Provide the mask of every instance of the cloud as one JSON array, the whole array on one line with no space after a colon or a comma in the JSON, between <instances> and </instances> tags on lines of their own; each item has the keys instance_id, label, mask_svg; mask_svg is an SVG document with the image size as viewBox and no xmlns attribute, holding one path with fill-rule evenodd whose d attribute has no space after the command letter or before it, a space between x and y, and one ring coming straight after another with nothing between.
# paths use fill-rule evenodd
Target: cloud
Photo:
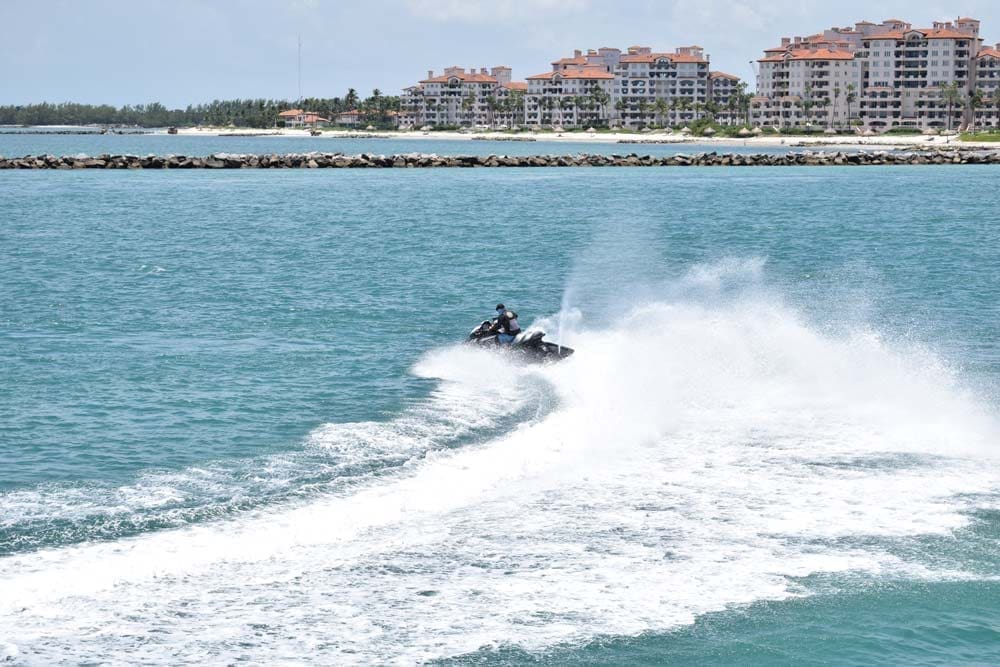
<instances>
[{"instance_id":1,"label":"cloud","mask_svg":"<svg viewBox=\"0 0 1000 667\"><path fill-rule=\"evenodd\" d=\"M590 0L405 0L405 6L412 15L422 18L442 22L484 23L497 22L517 22L521 20L533 19L545 14L560 14L571 13L587 9Z\"/></svg>"}]
</instances>

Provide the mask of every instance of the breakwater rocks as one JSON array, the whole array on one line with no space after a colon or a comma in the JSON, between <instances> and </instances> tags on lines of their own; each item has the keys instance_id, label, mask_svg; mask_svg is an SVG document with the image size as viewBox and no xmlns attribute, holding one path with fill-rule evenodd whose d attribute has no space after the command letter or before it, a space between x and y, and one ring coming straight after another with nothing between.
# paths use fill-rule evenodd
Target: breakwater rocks
<instances>
[{"instance_id":1,"label":"breakwater rocks","mask_svg":"<svg viewBox=\"0 0 1000 667\"><path fill-rule=\"evenodd\" d=\"M178 155L162 156L101 155L93 156L58 156L46 155L11 158L0 157L0 169L273 169L296 168L463 168L486 167L665 167L701 166L705 167L782 166L840 166L958 164L1000 164L1000 152L951 151L921 152L804 152L741 154L715 152L666 156L614 155L583 154L577 155L487 156L445 156L418 154L391 155L319 153L253 155L220 153L202 157L191 157Z\"/></svg>"}]
</instances>

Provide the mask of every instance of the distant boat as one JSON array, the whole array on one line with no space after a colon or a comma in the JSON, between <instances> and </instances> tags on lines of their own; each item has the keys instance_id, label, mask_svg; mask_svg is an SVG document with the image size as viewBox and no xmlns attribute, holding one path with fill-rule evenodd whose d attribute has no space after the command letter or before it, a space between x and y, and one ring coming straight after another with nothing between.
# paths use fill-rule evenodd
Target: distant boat
<instances>
[{"instance_id":1,"label":"distant boat","mask_svg":"<svg viewBox=\"0 0 1000 667\"><path fill-rule=\"evenodd\" d=\"M175 127L170 127L167 129L167 133L170 134L174 135L178 134L178 129Z\"/></svg>"}]
</instances>

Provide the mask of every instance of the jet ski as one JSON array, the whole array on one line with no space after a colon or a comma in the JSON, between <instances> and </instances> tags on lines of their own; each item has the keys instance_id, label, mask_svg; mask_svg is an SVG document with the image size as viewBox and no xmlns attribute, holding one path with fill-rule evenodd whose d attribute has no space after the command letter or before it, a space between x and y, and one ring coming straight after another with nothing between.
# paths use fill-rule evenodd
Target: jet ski
<instances>
[{"instance_id":1,"label":"jet ski","mask_svg":"<svg viewBox=\"0 0 1000 667\"><path fill-rule=\"evenodd\" d=\"M490 332L494 323L488 319L470 332L467 343L488 348L508 348L512 352L520 355L533 362L540 362L557 361L571 356L574 352L572 348L561 346L555 343L543 340L545 333L539 329L521 331L510 344L501 346L496 333Z\"/></svg>"}]
</instances>

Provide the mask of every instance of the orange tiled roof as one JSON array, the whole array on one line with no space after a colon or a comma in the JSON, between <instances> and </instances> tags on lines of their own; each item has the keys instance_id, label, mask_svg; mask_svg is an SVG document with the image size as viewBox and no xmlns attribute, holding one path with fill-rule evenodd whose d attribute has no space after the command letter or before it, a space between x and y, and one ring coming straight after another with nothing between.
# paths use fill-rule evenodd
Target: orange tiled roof
<instances>
[{"instance_id":1,"label":"orange tiled roof","mask_svg":"<svg viewBox=\"0 0 1000 667\"><path fill-rule=\"evenodd\" d=\"M278 114L279 117L292 117L304 114L305 112L300 109L292 109L283 111Z\"/></svg>"},{"instance_id":2,"label":"orange tiled roof","mask_svg":"<svg viewBox=\"0 0 1000 667\"><path fill-rule=\"evenodd\" d=\"M627 63L650 63L662 58L673 60L674 54L660 53L649 53L645 54L626 54L621 56L619 61Z\"/></svg>"},{"instance_id":3,"label":"orange tiled roof","mask_svg":"<svg viewBox=\"0 0 1000 667\"><path fill-rule=\"evenodd\" d=\"M827 49L818 49L814 50L807 50L793 51L791 54L791 60L854 60L854 53L851 51L834 51Z\"/></svg>"},{"instance_id":4,"label":"orange tiled roof","mask_svg":"<svg viewBox=\"0 0 1000 667\"><path fill-rule=\"evenodd\" d=\"M527 82L512 82L503 85L506 88L512 90L518 90L527 91Z\"/></svg>"},{"instance_id":5,"label":"orange tiled roof","mask_svg":"<svg viewBox=\"0 0 1000 667\"><path fill-rule=\"evenodd\" d=\"M451 78L456 78L465 83L497 83L497 79L489 75L478 73L453 73L455 74L442 75L420 81L420 83L447 83Z\"/></svg>"},{"instance_id":6,"label":"orange tiled roof","mask_svg":"<svg viewBox=\"0 0 1000 667\"><path fill-rule=\"evenodd\" d=\"M671 54L670 58L675 62L692 63L706 63L708 62L704 57L687 54L678 54Z\"/></svg>"},{"instance_id":7,"label":"orange tiled roof","mask_svg":"<svg viewBox=\"0 0 1000 667\"><path fill-rule=\"evenodd\" d=\"M904 35L903 31L890 31L880 34L873 34L863 38L863 41L893 39L903 39Z\"/></svg>"},{"instance_id":8,"label":"orange tiled roof","mask_svg":"<svg viewBox=\"0 0 1000 667\"><path fill-rule=\"evenodd\" d=\"M906 34L918 33L929 39L977 39L973 35L960 31L952 29L931 29L921 28L919 29L909 29L905 31L890 31L883 33L870 35L862 39L865 41L891 39L900 40L904 39Z\"/></svg>"},{"instance_id":9,"label":"orange tiled roof","mask_svg":"<svg viewBox=\"0 0 1000 667\"><path fill-rule=\"evenodd\" d=\"M583 65L587 64L587 59L583 56L563 58L553 62L550 64L557 65Z\"/></svg>"},{"instance_id":10,"label":"orange tiled roof","mask_svg":"<svg viewBox=\"0 0 1000 667\"><path fill-rule=\"evenodd\" d=\"M975 39L975 36L961 31L950 29L936 29L926 30L922 29L918 32L924 33L928 39Z\"/></svg>"},{"instance_id":11,"label":"orange tiled roof","mask_svg":"<svg viewBox=\"0 0 1000 667\"><path fill-rule=\"evenodd\" d=\"M739 81L741 77L734 75L719 71L711 71L709 74L710 78L722 78Z\"/></svg>"},{"instance_id":12,"label":"orange tiled roof","mask_svg":"<svg viewBox=\"0 0 1000 667\"><path fill-rule=\"evenodd\" d=\"M802 44L798 45L790 45L781 51L781 53L774 53L758 60L757 62L783 62L787 59L792 60L851 60L855 58L853 49L815 48L810 48Z\"/></svg>"},{"instance_id":13,"label":"orange tiled roof","mask_svg":"<svg viewBox=\"0 0 1000 667\"><path fill-rule=\"evenodd\" d=\"M705 63L709 62L703 57L689 54L669 53L644 53L642 54L625 54L620 57L619 62L628 63L651 63L660 59L666 59L672 62L693 63ZM698 47L684 47L687 48L700 48Z\"/></svg>"},{"instance_id":14,"label":"orange tiled roof","mask_svg":"<svg viewBox=\"0 0 1000 667\"><path fill-rule=\"evenodd\" d=\"M986 47L981 49L977 56L979 58L987 57L1000 58L1000 51L993 47Z\"/></svg>"},{"instance_id":15,"label":"orange tiled roof","mask_svg":"<svg viewBox=\"0 0 1000 667\"><path fill-rule=\"evenodd\" d=\"M569 79L613 79L615 76L601 69L596 69L576 68L574 69L569 69L556 72L548 72L541 74L527 77L528 80L534 80L551 79L556 75Z\"/></svg>"}]
</instances>

